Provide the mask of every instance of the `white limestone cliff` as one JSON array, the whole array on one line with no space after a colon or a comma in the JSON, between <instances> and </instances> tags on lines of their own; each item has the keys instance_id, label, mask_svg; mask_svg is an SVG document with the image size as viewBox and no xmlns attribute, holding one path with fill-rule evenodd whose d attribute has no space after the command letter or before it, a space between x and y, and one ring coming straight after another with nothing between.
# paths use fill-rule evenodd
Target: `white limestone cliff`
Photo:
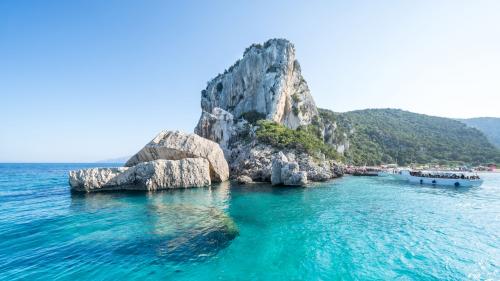
<instances>
[{"instance_id":1,"label":"white limestone cliff","mask_svg":"<svg viewBox=\"0 0 500 281\"><path fill-rule=\"evenodd\" d=\"M267 119L293 129L314 124L321 132L323 141L343 153L346 147L343 143L337 143L336 123L323 122L301 71L300 65L295 56L295 49L292 43L284 39L270 39L262 45L254 44L245 50L243 57L227 70L210 81L201 94L201 103L202 113L194 132L203 137L219 143L229 164L232 178L246 183L250 177L254 181L271 182L271 156L280 151L256 140L256 120ZM294 171L298 169L301 175L297 180L306 182L308 178L313 181L323 181L339 176L342 172L334 161L327 160L317 161L316 157L289 148L285 153L293 158L300 158L297 165L292 167Z\"/></svg>"},{"instance_id":2,"label":"white limestone cliff","mask_svg":"<svg viewBox=\"0 0 500 281\"><path fill-rule=\"evenodd\" d=\"M246 50L242 58L233 65L223 74L216 77L208 83L206 89L202 91L201 105L203 113L213 114L215 108L219 108L232 114L235 119L243 118L247 119L253 116L275 121L290 128L295 129L301 125L306 125L311 123L313 117L319 114L306 82L302 76L299 62L295 59L295 49L292 43L284 39L272 39L261 45L254 44ZM197 132L203 133L200 127Z\"/></svg>"}]
</instances>

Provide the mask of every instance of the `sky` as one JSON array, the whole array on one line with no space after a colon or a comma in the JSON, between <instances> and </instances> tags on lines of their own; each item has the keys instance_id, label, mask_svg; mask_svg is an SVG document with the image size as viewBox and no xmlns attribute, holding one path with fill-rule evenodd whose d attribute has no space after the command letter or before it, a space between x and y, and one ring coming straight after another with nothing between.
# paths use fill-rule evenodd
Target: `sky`
<instances>
[{"instance_id":1,"label":"sky","mask_svg":"<svg viewBox=\"0 0 500 281\"><path fill-rule=\"evenodd\" d=\"M271 38L286 38L294 43L303 74L318 106L340 112L368 108L397 108L425 114L457 118L488 116L500 118L500 1L469 0L345 1L130 1L124 0L44 1L6 0L0 3L0 162L88 162L133 155L163 129L192 132L200 115L200 93L208 81L240 58L245 48L253 43L261 43Z\"/></svg>"}]
</instances>

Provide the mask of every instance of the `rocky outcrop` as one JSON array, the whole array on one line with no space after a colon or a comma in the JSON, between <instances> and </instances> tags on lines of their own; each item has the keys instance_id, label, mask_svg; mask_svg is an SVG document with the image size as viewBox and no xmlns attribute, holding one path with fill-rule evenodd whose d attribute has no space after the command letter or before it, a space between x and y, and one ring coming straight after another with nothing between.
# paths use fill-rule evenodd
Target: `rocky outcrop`
<instances>
[{"instance_id":1,"label":"rocky outcrop","mask_svg":"<svg viewBox=\"0 0 500 281\"><path fill-rule=\"evenodd\" d=\"M144 162L161 159L170 160L178 160L186 158L195 158L199 157L208 160L210 168L210 174L212 182L221 182L229 179L229 169L222 150L218 144L214 142L201 137L195 134L188 134L177 131L164 131L159 134L149 143L136 154L129 159L125 165L127 168L138 164Z\"/></svg>"},{"instance_id":2,"label":"rocky outcrop","mask_svg":"<svg viewBox=\"0 0 500 281\"><path fill-rule=\"evenodd\" d=\"M277 154L281 152L285 157L285 163L293 162L297 163L299 171L305 172L307 181L319 182L329 180L343 175L343 170L341 165L336 161L324 159L318 159L308 154L291 149L282 150L268 145L260 144L253 145L251 142L250 144L235 149L232 153L232 159L230 163L231 174L236 178L242 175L249 176L254 182L272 182L273 160ZM280 179L274 182L282 182ZM295 167L291 167L295 172Z\"/></svg>"},{"instance_id":3,"label":"rocky outcrop","mask_svg":"<svg viewBox=\"0 0 500 281\"><path fill-rule=\"evenodd\" d=\"M342 154L346 148L346 143L338 141L340 132L335 122L322 119L311 95L307 84L301 73L300 65L295 57L295 48L289 41L282 39L271 39L262 45L255 44L246 49L242 58L222 74L209 81L206 88L201 92L201 102L202 114L195 129L195 133L220 144L230 167L231 177L245 183L246 180L272 182L272 156L281 150L292 163L283 165L283 170L286 180L274 181L278 184L302 185L309 181L323 181L342 175L335 161L325 159L323 154L309 155L298 149L278 149L258 141L256 137L257 121L263 119L271 120L292 129L307 126L315 126L321 134L320 138Z\"/></svg>"},{"instance_id":4,"label":"rocky outcrop","mask_svg":"<svg viewBox=\"0 0 500 281\"><path fill-rule=\"evenodd\" d=\"M114 168L94 168L69 172L69 182L72 190L77 191L126 190L153 190L173 188L183 188L209 185L213 182L221 182L229 179L229 169L220 146L216 143L194 134L187 134L177 131L163 131L135 155L128 160L124 167Z\"/></svg>"},{"instance_id":5,"label":"rocky outcrop","mask_svg":"<svg viewBox=\"0 0 500 281\"><path fill-rule=\"evenodd\" d=\"M323 141L336 149L339 154L344 154L348 149L349 151L350 144L348 135L352 135L351 128L339 128L334 112L324 109L318 109L321 117L314 121L318 122L313 122L319 129L321 133L321 137Z\"/></svg>"},{"instance_id":6,"label":"rocky outcrop","mask_svg":"<svg viewBox=\"0 0 500 281\"><path fill-rule=\"evenodd\" d=\"M287 157L280 150L274 157L272 163L271 177L271 181L272 185L302 186L305 186L307 183L307 173L299 170L299 166L298 163L288 161Z\"/></svg>"},{"instance_id":7,"label":"rocky outcrop","mask_svg":"<svg viewBox=\"0 0 500 281\"><path fill-rule=\"evenodd\" d=\"M294 129L302 125L310 124L313 118L319 114L306 82L302 76L299 62L295 59L295 49L292 43L284 39L272 39L262 45L254 44L245 51L243 57L227 70L224 74L220 74L212 80L202 92L201 105L203 114L195 131L202 136L223 144L228 142L228 134L223 139L217 129L215 134L206 128L216 127L221 128L220 124L225 122L219 117L221 110L230 113L234 119L242 118L251 122L256 119L269 119ZM207 114L213 114L216 118L208 118Z\"/></svg>"},{"instance_id":8,"label":"rocky outcrop","mask_svg":"<svg viewBox=\"0 0 500 281\"><path fill-rule=\"evenodd\" d=\"M244 119L237 119L230 113L220 108L214 108L211 113L203 112L195 129L195 133L201 136L206 137L219 144L227 158L235 144L243 140L248 137L248 132L252 129L252 125Z\"/></svg>"},{"instance_id":9,"label":"rocky outcrop","mask_svg":"<svg viewBox=\"0 0 500 281\"><path fill-rule=\"evenodd\" d=\"M176 188L183 188L201 186L206 186L211 184L210 173L210 168L208 160L201 158L188 158L179 160L158 160L140 163L132 167L106 168L96 168L73 171L69 172L69 181L71 186L74 191L81 191L88 192L110 190L146 190L150 191L163 189Z\"/></svg>"}]
</instances>

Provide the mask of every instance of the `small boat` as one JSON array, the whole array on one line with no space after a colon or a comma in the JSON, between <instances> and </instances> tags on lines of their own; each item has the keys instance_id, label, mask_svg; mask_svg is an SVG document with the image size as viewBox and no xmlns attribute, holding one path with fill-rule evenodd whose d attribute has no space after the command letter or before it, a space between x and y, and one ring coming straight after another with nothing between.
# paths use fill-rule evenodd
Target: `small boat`
<instances>
[{"instance_id":1,"label":"small boat","mask_svg":"<svg viewBox=\"0 0 500 281\"><path fill-rule=\"evenodd\" d=\"M398 170L394 169L382 169L378 172L378 176L381 177L385 177L394 176L398 174Z\"/></svg>"},{"instance_id":2,"label":"small boat","mask_svg":"<svg viewBox=\"0 0 500 281\"><path fill-rule=\"evenodd\" d=\"M403 170L399 172L399 178L407 180L411 183L433 185L451 186L460 187L468 187L479 186L484 182L476 173L457 171L423 171Z\"/></svg>"}]
</instances>

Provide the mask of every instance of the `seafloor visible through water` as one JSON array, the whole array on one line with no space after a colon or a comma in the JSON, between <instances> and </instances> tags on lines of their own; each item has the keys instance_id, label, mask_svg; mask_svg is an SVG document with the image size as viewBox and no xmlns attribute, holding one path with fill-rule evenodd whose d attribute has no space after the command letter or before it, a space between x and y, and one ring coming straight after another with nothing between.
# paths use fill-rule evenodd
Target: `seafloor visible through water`
<instances>
[{"instance_id":1,"label":"seafloor visible through water","mask_svg":"<svg viewBox=\"0 0 500 281\"><path fill-rule=\"evenodd\" d=\"M68 170L97 166L92 164L0 164L0 280L260 280L500 280L500 174L483 174L485 181L481 187L463 188L412 185L387 178L349 177L307 188L288 188L257 185L245 187L228 182L214 187L157 192L70 194L67 175Z\"/></svg>"}]
</instances>

